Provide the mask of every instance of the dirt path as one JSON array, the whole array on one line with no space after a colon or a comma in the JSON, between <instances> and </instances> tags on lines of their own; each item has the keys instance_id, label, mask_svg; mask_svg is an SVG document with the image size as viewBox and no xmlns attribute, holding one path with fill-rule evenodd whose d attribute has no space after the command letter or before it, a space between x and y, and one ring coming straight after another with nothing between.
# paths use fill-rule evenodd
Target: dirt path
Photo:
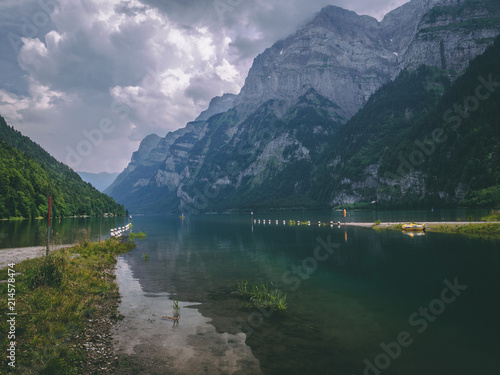
<instances>
[{"instance_id":1,"label":"dirt path","mask_svg":"<svg viewBox=\"0 0 500 375\"><path fill-rule=\"evenodd\" d=\"M46 248L42 246L36 246L32 247L16 248L4 249L0 249L0 269L7 267L11 263L17 264L27 259L31 259L43 256L46 252ZM64 248L75 246L75 244L68 244L62 245L52 246L50 250L55 251Z\"/></svg>"}]
</instances>

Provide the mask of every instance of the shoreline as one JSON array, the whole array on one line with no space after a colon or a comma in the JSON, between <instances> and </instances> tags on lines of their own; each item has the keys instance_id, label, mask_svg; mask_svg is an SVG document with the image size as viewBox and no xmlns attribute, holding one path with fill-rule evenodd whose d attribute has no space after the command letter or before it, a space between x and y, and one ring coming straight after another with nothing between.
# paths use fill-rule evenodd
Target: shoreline
<instances>
[{"instance_id":1,"label":"shoreline","mask_svg":"<svg viewBox=\"0 0 500 375\"><path fill-rule=\"evenodd\" d=\"M418 224L422 224L430 227L426 227L426 230L434 227L443 225L448 226L459 226L472 225L495 224L500 224L500 221L455 221L430 222L422 221L418 221ZM381 228L388 228L409 223L409 221L404 222L382 222L379 224L367 222L354 222L340 223L340 225L363 227L372 228L372 227Z\"/></svg>"},{"instance_id":2,"label":"shoreline","mask_svg":"<svg viewBox=\"0 0 500 375\"><path fill-rule=\"evenodd\" d=\"M112 335L113 327L119 326L121 318L118 314L120 296L116 282L115 269L118 255L128 252L134 247L133 242L124 243L116 240L110 240L100 243L94 242L81 245L68 244L51 247L51 253L58 252L56 259L63 259L63 277L58 280L53 278L33 287L29 287L29 274L40 272L39 261L45 254L46 249L42 246L6 249L0 250L1 262L7 265L1 269L1 279L15 277L14 285L19 297L15 303L16 323L19 330L15 335L16 343L15 364L30 370L43 369L52 373L114 373L118 363L118 358L113 348ZM5 359L0 361L0 373L11 369ZM16 273L7 272L8 261L16 260L14 268ZM6 331L7 321L0 324L0 330ZM13 311L2 305L2 313ZM0 283L0 287L6 293L7 287L4 283ZM32 343L34 338L38 340L37 344ZM82 255L75 257L74 252ZM57 336L52 332L58 332Z\"/></svg>"},{"instance_id":3,"label":"shoreline","mask_svg":"<svg viewBox=\"0 0 500 375\"><path fill-rule=\"evenodd\" d=\"M479 222L418 222L418 224L423 224L425 228L423 232L443 233L448 234L462 235L479 238L500 239L500 221L481 221ZM374 230L396 230L410 233L414 233L414 231L406 231L401 228L402 223L398 222L388 222L379 224L371 223L346 223L345 226L370 228Z\"/></svg>"},{"instance_id":4,"label":"shoreline","mask_svg":"<svg viewBox=\"0 0 500 375\"><path fill-rule=\"evenodd\" d=\"M32 247L10 248L0 249L0 270L8 266L8 264L13 263L18 264L27 259L32 259L44 256L46 253L46 246L30 246ZM55 245L50 248L51 252L60 250L64 248L73 247L78 244L74 244Z\"/></svg>"}]
</instances>

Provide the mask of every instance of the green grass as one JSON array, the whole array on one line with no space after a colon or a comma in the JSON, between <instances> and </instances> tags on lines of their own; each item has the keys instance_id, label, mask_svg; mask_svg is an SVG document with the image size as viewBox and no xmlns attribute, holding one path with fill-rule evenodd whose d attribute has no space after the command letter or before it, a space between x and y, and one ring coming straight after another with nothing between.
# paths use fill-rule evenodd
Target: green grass
<instances>
[{"instance_id":1,"label":"green grass","mask_svg":"<svg viewBox=\"0 0 500 375\"><path fill-rule=\"evenodd\" d=\"M500 238L500 224L494 223L479 223L481 224L476 224L456 225L452 224L446 225L439 225L431 226L426 229L429 231L443 233L453 233L466 235L473 236L477 236L493 238Z\"/></svg>"},{"instance_id":2,"label":"green grass","mask_svg":"<svg viewBox=\"0 0 500 375\"><path fill-rule=\"evenodd\" d=\"M492 210L490 214L490 215L483 217L482 218L483 221L500 221L500 210Z\"/></svg>"},{"instance_id":3,"label":"green grass","mask_svg":"<svg viewBox=\"0 0 500 375\"><path fill-rule=\"evenodd\" d=\"M235 283L235 293L242 297L249 299L250 303L249 307L260 308L264 308L266 309L271 308L275 311L283 312L286 311L288 306L287 301L287 295L276 289L275 290L271 290L269 283L258 283L252 284L247 281L249 280L242 280Z\"/></svg>"},{"instance_id":4,"label":"green grass","mask_svg":"<svg viewBox=\"0 0 500 375\"><path fill-rule=\"evenodd\" d=\"M14 270L21 275L15 276L16 328L16 371L25 374L80 374L81 362L86 360L86 352L82 344L82 333L90 319L101 313L102 306L111 301L117 302L119 295L112 268L116 262L115 256L128 251L133 247L133 243L122 243L113 239L100 243L87 243L74 247L60 250L46 257L27 260L15 265ZM2 299L0 306L0 315L6 318L8 311L7 300L8 284L0 284ZM11 373L7 358L4 354L0 360L0 374ZM8 332L7 319L0 319L0 332ZM2 352L6 353L7 335L2 334L1 347ZM3 268L0 272L0 280L8 280L8 270Z\"/></svg>"}]
</instances>

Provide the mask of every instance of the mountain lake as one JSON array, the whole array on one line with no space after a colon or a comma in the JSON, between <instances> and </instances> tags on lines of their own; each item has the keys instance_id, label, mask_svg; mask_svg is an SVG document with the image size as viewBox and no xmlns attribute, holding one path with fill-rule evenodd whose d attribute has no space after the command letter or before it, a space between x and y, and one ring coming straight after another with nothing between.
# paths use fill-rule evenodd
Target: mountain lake
<instances>
[{"instance_id":1,"label":"mountain lake","mask_svg":"<svg viewBox=\"0 0 500 375\"><path fill-rule=\"evenodd\" d=\"M495 374L500 366L500 321L498 317L500 288L500 241L452 234L428 233L410 236L400 231L337 225L338 221L344 222L404 221L452 221L460 219L479 219L486 211L437 211L350 211L345 219L341 211L309 212L281 212L201 215L183 218L176 216L133 216L133 231L148 234L132 251L119 257L116 272L122 298L120 313L126 317L113 332L116 350L142 366L144 373L277 374L408 375ZM248 307L248 301L234 293L236 283L243 280L253 283L268 283L271 288L286 293L288 309L284 312ZM44 221L0 222L0 247L34 246L43 243ZM99 233L99 220L89 218L54 220L53 231L58 233L62 243L76 240L73 233L82 231L95 240ZM126 218L107 218L101 225L101 232L108 234L110 228L125 224ZM289 220L311 221L311 225L290 226ZM174 300L179 300L178 321L163 317L175 317Z\"/></svg>"}]
</instances>

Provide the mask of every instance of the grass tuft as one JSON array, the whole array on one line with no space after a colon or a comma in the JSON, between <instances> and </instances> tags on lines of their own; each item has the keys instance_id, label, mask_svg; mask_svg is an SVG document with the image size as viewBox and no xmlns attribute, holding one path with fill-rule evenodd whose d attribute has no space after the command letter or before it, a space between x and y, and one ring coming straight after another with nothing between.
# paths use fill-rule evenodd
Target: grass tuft
<instances>
[{"instance_id":1,"label":"grass tuft","mask_svg":"<svg viewBox=\"0 0 500 375\"><path fill-rule=\"evenodd\" d=\"M54 287L60 287L63 277L65 265L65 259L62 257L52 253L47 257L37 259L34 263L32 267L28 268L25 274L29 290L33 290L43 286Z\"/></svg>"}]
</instances>

